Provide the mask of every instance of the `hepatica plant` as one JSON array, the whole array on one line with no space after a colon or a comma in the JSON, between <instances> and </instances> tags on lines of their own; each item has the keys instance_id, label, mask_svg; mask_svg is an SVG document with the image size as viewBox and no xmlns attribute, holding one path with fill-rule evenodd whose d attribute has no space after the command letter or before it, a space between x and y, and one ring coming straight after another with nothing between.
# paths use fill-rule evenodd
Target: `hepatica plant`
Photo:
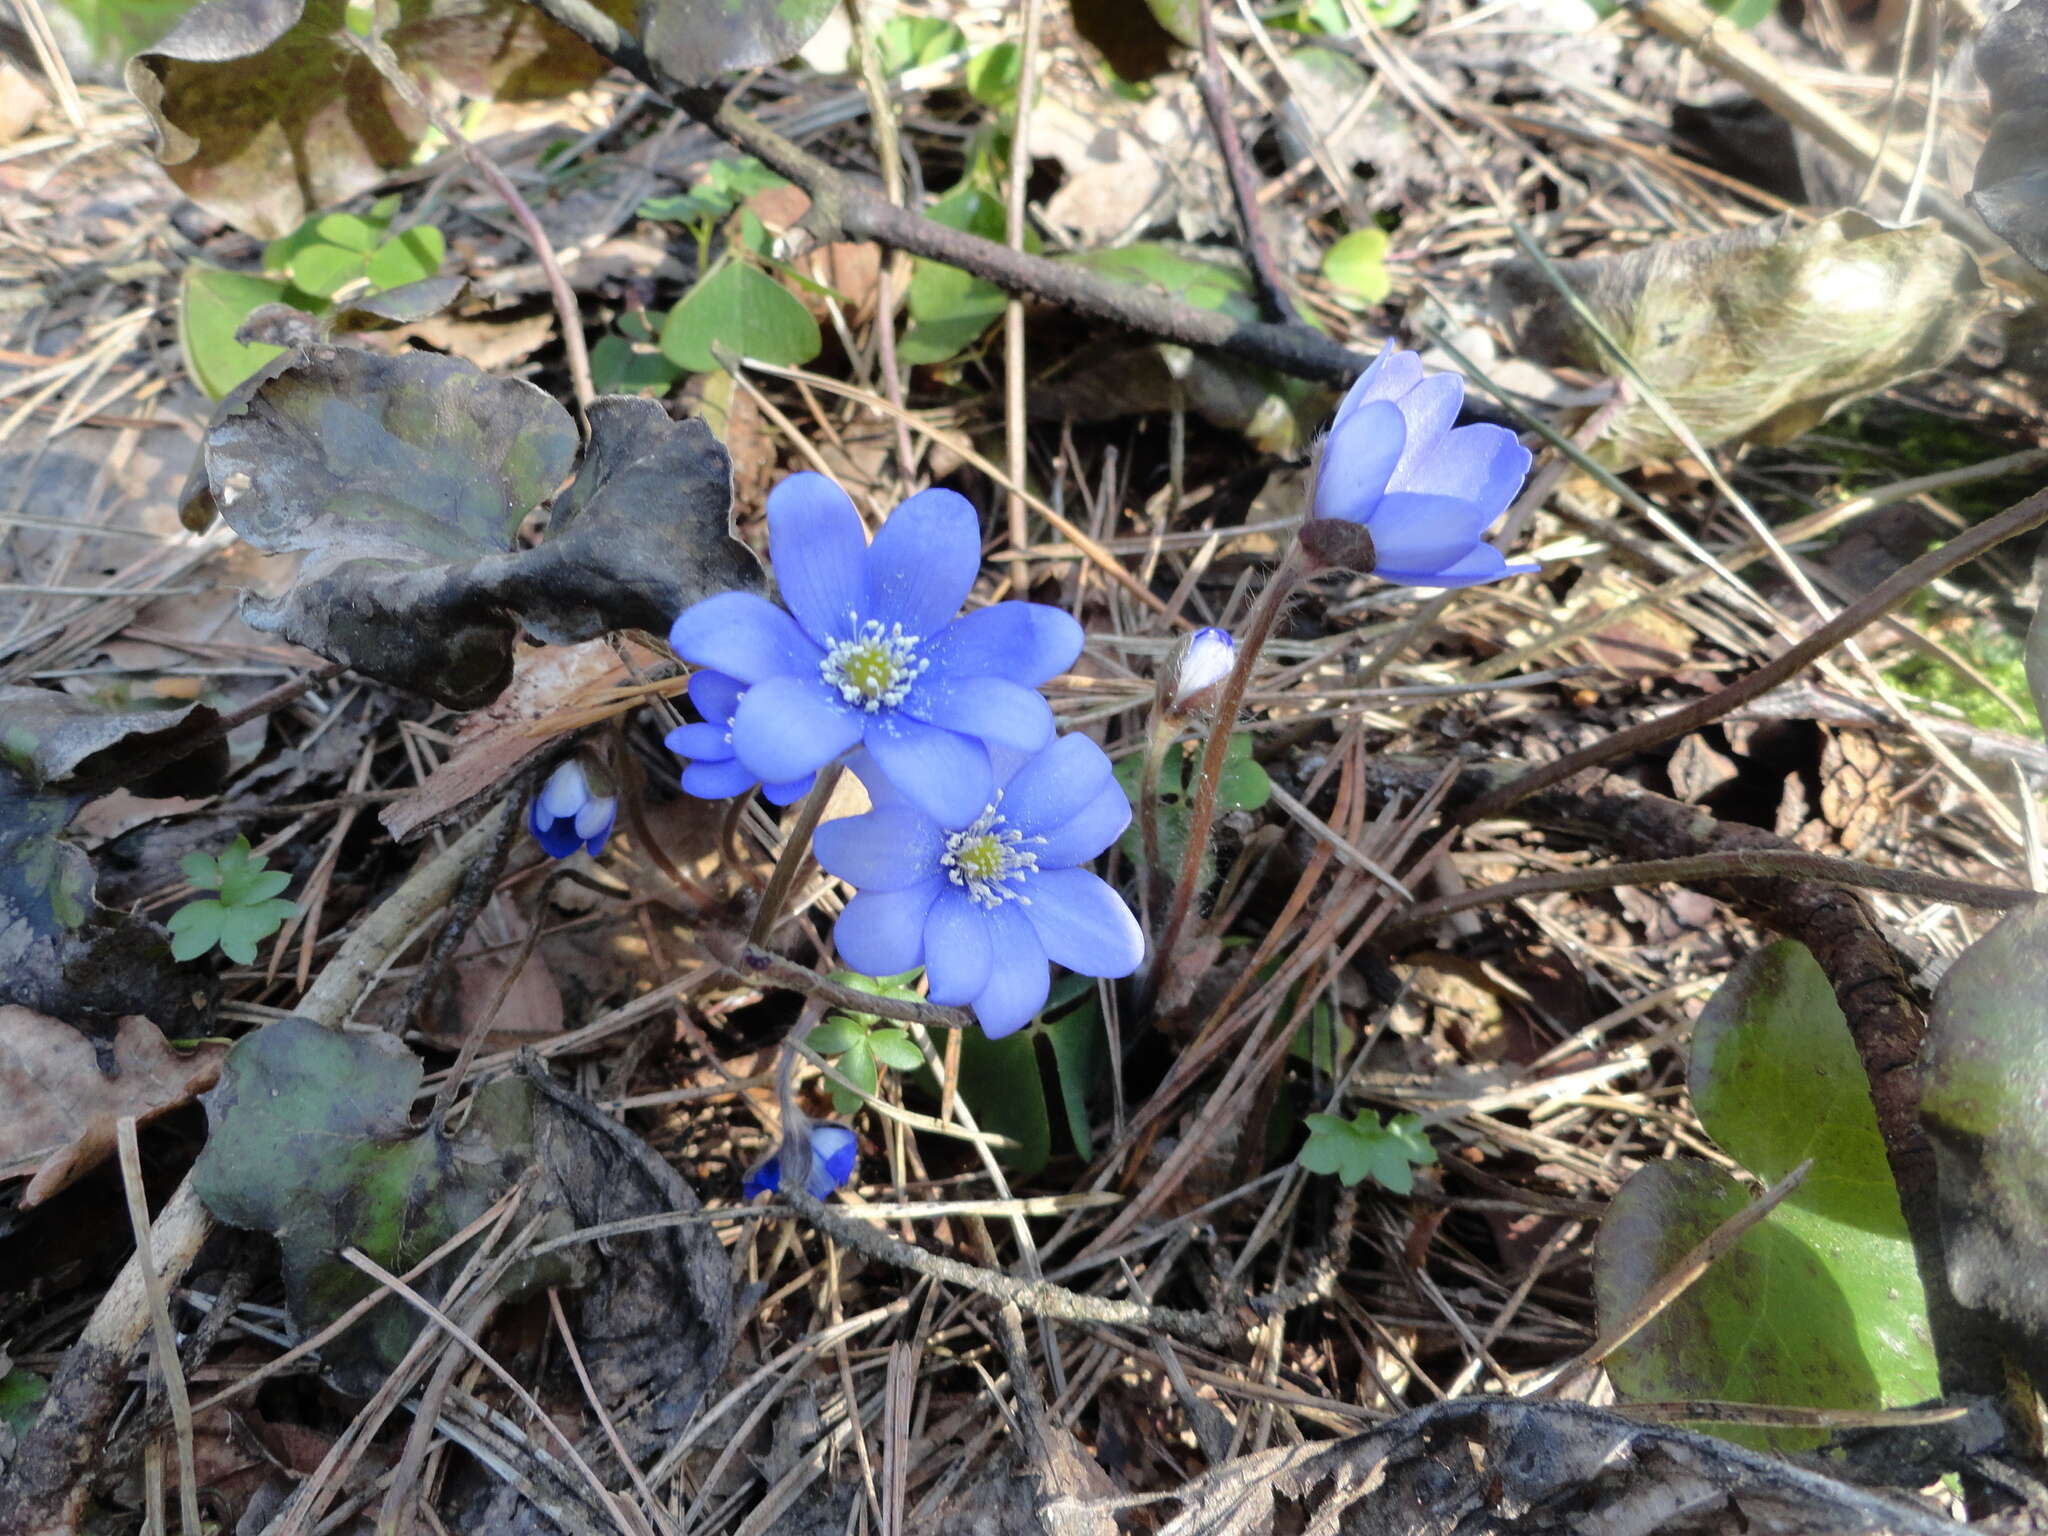
<instances>
[{"instance_id":1,"label":"hepatica plant","mask_svg":"<svg viewBox=\"0 0 2048 1536\"><path fill-rule=\"evenodd\" d=\"M675 617L669 636L675 655L695 669L687 690L698 719L668 733L686 793L716 800L759 790L776 805L807 802L798 820L821 867L851 889L832 941L845 964L874 977L924 970L929 1003L969 1009L991 1039L1022 1030L1045 1008L1054 964L1100 979L1131 976L1146 957L1147 937L1122 895L1090 867L1132 822L1132 801L1099 744L1079 734L1059 736L1040 688L1079 658L1084 636L1074 619L1056 608L1012 600L964 610L981 567L981 529L976 509L951 490L927 489L894 508L870 542L852 500L824 475L800 472L774 487L766 507L771 560L781 603L741 590L706 597ZM1155 697L1138 802L1155 816L1159 761L1190 726L1207 732L1199 772L1188 782L1189 832L1170 850L1180 869L1170 885L1160 838L1146 837L1138 886L1164 907L1148 990L1156 990L1210 861L1205 850L1245 685L1289 592L1315 571L1343 567L1414 587L1463 587L1532 571L1483 540L1524 483L1531 457L1510 431L1487 424L1456 426L1463 381L1426 374L1417 356L1388 347L1348 392L1320 449L1308 515L1236 639L1218 627L1193 632L1167 661ZM535 801L530 826L550 854L601 850L614 818L610 786L595 762L574 757L557 769ZM822 822L821 773L849 766L870 800L866 812ZM812 1166L841 1182L839 1128L819 1127ZM756 941L771 927L784 882L771 882ZM784 864L803 855L801 830ZM774 1187L767 1164L753 1182Z\"/></svg>"}]
</instances>

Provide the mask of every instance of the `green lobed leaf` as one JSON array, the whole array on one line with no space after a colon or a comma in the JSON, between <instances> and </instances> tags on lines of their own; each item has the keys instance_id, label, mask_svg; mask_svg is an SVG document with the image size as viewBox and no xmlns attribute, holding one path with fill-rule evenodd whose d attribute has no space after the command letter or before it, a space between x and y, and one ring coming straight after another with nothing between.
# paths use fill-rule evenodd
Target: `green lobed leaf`
<instances>
[{"instance_id":1,"label":"green lobed leaf","mask_svg":"<svg viewBox=\"0 0 2048 1536\"><path fill-rule=\"evenodd\" d=\"M839 1014L827 1018L812 1028L806 1038L806 1044L813 1050L825 1056L833 1056L850 1049L856 1042L866 1038L867 1031L860 1022L844 1014Z\"/></svg>"},{"instance_id":2,"label":"green lobed leaf","mask_svg":"<svg viewBox=\"0 0 2048 1536\"><path fill-rule=\"evenodd\" d=\"M818 324L801 302L767 274L741 261L728 259L695 285L671 311L661 331L661 351L671 362L690 372L710 372L719 366L712 350L714 343L742 356L786 366L809 362L823 347Z\"/></svg>"},{"instance_id":3,"label":"green lobed leaf","mask_svg":"<svg viewBox=\"0 0 2048 1536\"><path fill-rule=\"evenodd\" d=\"M2012 911L1954 962L1936 987L1922 1062L1921 1119L1935 1148L1945 1264L1956 1296L1965 1305L1986 1310L2017 1331L2037 1364L2048 1349L2048 1298L2041 1281L2048 1272L2048 1123L2041 1110L2048 1101L2048 1050L2044 1050L2044 1020L2048 1020L2048 910L2038 904Z\"/></svg>"},{"instance_id":4,"label":"green lobed leaf","mask_svg":"<svg viewBox=\"0 0 2048 1536\"><path fill-rule=\"evenodd\" d=\"M613 334L602 338L591 348L590 359L593 386L601 394L636 394L650 390L658 397L667 394L685 373L655 348L637 344L626 336Z\"/></svg>"},{"instance_id":5,"label":"green lobed leaf","mask_svg":"<svg viewBox=\"0 0 2048 1536\"><path fill-rule=\"evenodd\" d=\"M1350 1121L1329 1113L1311 1113L1303 1118L1308 1137L1297 1159L1310 1172L1334 1174L1351 1187L1370 1177L1395 1194L1407 1195L1414 1189L1413 1166L1434 1163L1437 1158L1416 1114L1397 1115L1385 1123L1375 1111L1361 1109Z\"/></svg>"},{"instance_id":6,"label":"green lobed leaf","mask_svg":"<svg viewBox=\"0 0 2048 1536\"><path fill-rule=\"evenodd\" d=\"M852 1092L836 1083L829 1084L830 1095L836 1111L843 1115L853 1115L864 1106L863 1094L873 1097L880 1085L875 1056L868 1038L864 1035L851 1043L834 1063L835 1069L861 1092Z\"/></svg>"},{"instance_id":7,"label":"green lobed leaf","mask_svg":"<svg viewBox=\"0 0 2048 1536\"><path fill-rule=\"evenodd\" d=\"M251 312L266 304L286 302L289 284L275 279L224 270L195 261L187 266L180 280L177 325L180 348L189 374L208 398L219 400L284 352L281 347L241 344L234 336Z\"/></svg>"},{"instance_id":8,"label":"green lobed leaf","mask_svg":"<svg viewBox=\"0 0 2048 1536\"><path fill-rule=\"evenodd\" d=\"M1697 1021L1689 1083L1702 1124L1719 1145L1760 1180L1777 1181L1808 1157L1815 1164L1804 1184L1607 1362L1618 1392L1636 1399L1700 1398L1845 1409L1899 1408L1939 1392L1921 1285L1859 1058L1825 975L1803 946L1783 941L1749 955L1730 975ZM1752 1197L1738 1179L1705 1163L1655 1162L1631 1177L1621 1190L1600 1235L1594 1278L1602 1327L1613 1326L1688 1251ZM1781 1450L1809 1447L1822 1438L1813 1432L1720 1427L1714 1431L1742 1443Z\"/></svg>"},{"instance_id":9,"label":"green lobed leaf","mask_svg":"<svg viewBox=\"0 0 2048 1536\"><path fill-rule=\"evenodd\" d=\"M867 1043L876 1059L882 1064L900 1072L916 1071L925 1065L922 1051L906 1032L900 1029L883 1027L873 1030L867 1035Z\"/></svg>"},{"instance_id":10,"label":"green lobed leaf","mask_svg":"<svg viewBox=\"0 0 2048 1536\"><path fill-rule=\"evenodd\" d=\"M366 270L371 283L381 289L391 289L426 280L437 274L445 255L446 242L441 230L431 225L417 225L383 242L369 257Z\"/></svg>"}]
</instances>

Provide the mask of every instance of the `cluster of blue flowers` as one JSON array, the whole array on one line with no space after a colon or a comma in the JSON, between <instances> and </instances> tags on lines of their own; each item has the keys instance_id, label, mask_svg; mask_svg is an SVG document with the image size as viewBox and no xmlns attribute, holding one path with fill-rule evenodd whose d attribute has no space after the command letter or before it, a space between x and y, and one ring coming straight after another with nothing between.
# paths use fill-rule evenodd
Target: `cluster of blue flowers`
<instances>
[{"instance_id":1,"label":"cluster of blue flowers","mask_svg":"<svg viewBox=\"0 0 2048 1536\"><path fill-rule=\"evenodd\" d=\"M1026 1026L1047 1000L1050 961L1093 976L1125 977L1141 963L1144 938L1123 899L1084 867L1116 840L1131 816L1104 752L1084 736L1059 737L1039 687L1074 664L1084 641L1078 623L1058 608L1010 601L960 613L981 566L980 520L967 500L946 490L925 490L898 506L869 545L852 501L826 476L804 472L780 482L767 501L770 555L787 611L751 593L720 593L679 616L669 638L677 656L721 679L706 723L673 732L670 745L690 757L685 790L728 794L759 781L780 797L798 790L826 765L845 757L870 796L870 812L820 826L813 845L821 866L857 891L834 930L841 959L865 974L896 974L923 966L934 1003L970 1007L991 1038Z\"/></svg>"},{"instance_id":2,"label":"cluster of blue flowers","mask_svg":"<svg viewBox=\"0 0 2048 1536\"><path fill-rule=\"evenodd\" d=\"M1083 735L1059 736L1040 688L1078 659L1084 636L1068 613L1012 600L961 612L982 565L979 517L959 494L932 488L901 503L869 544L851 499L826 476L805 472L784 479L767 498L770 555L785 608L745 592L701 600L674 621L670 646L695 671L688 692L701 720L668 733L686 793L713 799L760 789L776 805L801 799L825 767L844 760L868 790L869 811L819 826L812 845L820 866L855 890L834 930L845 963L873 976L924 969L932 1002L969 1008L992 1039L1023 1029L1047 1002L1050 963L1105 979L1131 975L1144 957L1145 939L1123 898L1087 868L1127 827L1132 812L1101 748ZM1464 587L1539 569L1508 560L1482 537L1521 490L1532 458L1511 431L1488 424L1455 427L1464 387L1457 375L1426 375L1419 357L1389 345L1348 392L1320 449L1304 549L1412 587ZM615 806L598 766L576 757L555 771L533 806L530 826L550 855L602 849ZM1239 659L1228 633L1205 628L1186 641L1160 703L1176 721L1210 703ZM851 1176L857 1145L847 1127L811 1125L808 1189L821 1199ZM748 1176L747 1195L780 1187L783 1149Z\"/></svg>"}]
</instances>

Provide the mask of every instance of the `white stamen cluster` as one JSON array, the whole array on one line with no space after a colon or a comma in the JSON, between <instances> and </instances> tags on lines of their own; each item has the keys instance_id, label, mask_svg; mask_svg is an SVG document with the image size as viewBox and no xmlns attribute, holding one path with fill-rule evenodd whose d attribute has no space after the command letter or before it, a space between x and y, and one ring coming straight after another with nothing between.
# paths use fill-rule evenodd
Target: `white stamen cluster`
<instances>
[{"instance_id":1,"label":"white stamen cluster","mask_svg":"<svg viewBox=\"0 0 2048 1536\"><path fill-rule=\"evenodd\" d=\"M871 713L901 705L917 677L930 665L915 654L919 636L905 635L900 624L891 625L886 632L878 620L867 620L853 637L833 644L820 665L821 676L848 703Z\"/></svg>"},{"instance_id":2,"label":"white stamen cluster","mask_svg":"<svg viewBox=\"0 0 2048 1536\"><path fill-rule=\"evenodd\" d=\"M969 827L948 834L940 863L950 883L963 889L972 901L985 908L994 908L1007 899L1030 905L1020 888L1028 875L1038 871L1037 855L1024 844L1044 844L1045 837L1025 837L1020 830L1007 825L997 805L991 803Z\"/></svg>"}]
</instances>

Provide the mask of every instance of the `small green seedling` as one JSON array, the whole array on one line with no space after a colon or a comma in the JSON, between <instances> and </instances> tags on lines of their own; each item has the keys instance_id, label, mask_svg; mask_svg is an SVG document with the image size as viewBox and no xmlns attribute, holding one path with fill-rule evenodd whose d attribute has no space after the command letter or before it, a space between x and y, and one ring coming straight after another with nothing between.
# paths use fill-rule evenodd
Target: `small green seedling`
<instances>
[{"instance_id":1,"label":"small green seedling","mask_svg":"<svg viewBox=\"0 0 2048 1536\"><path fill-rule=\"evenodd\" d=\"M1304 1117L1309 1136L1297 1160L1312 1173L1336 1173L1346 1186L1355 1186L1369 1176L1394 1193L1406 1195L1414 1190L1413 1165L1433 1164L1437 1157L1421 1127L1420 1118L1413 1114L1396 1115L1387 1123L1373 1110L1362 1110L1351 1120L1320 1112Z\"/></svg>"},{"instance_id":2,"label":"small green seedling","mask_svg":"<svg viewBox=\"0 0 2048 1536\"><path fill-rule=\"evenodd\" d=\"M902 1028L885 1025L878 1015L839 1011L824 1020L810 1032L805 1041L816 1052L833 1059L835 1069L864 1093L873 1097L879 1085L879 1067L886 1066L901 1072L915 1071L925 1064L921 1050ZM832 974L833 982L882 997L922 1001L910 984L918 972L880 979L843 971ZM835 1112L850 1116L862 1108L862 1097L835 1082L828 1085Z\"/></svg>"},{"instance_id":3,"label":"small green seedling","mask_svg":"<svg viewBox=\"0 0 2048 1536\"><path fill-rule=\"evenodd\" d=\"M259 942L275 933L297 910L296 903L278 896L291 879L287 872L267 870L267 859L253 854L245 836L240 836L218 858L197 852L186 855L181 862L186 878L196 889L217 891L217 897L189 901L171 916L168 927L173 937L172 954L180 962L196 959L217 945L236 964L254 964Z\"/></svg>"}]
</instances>

